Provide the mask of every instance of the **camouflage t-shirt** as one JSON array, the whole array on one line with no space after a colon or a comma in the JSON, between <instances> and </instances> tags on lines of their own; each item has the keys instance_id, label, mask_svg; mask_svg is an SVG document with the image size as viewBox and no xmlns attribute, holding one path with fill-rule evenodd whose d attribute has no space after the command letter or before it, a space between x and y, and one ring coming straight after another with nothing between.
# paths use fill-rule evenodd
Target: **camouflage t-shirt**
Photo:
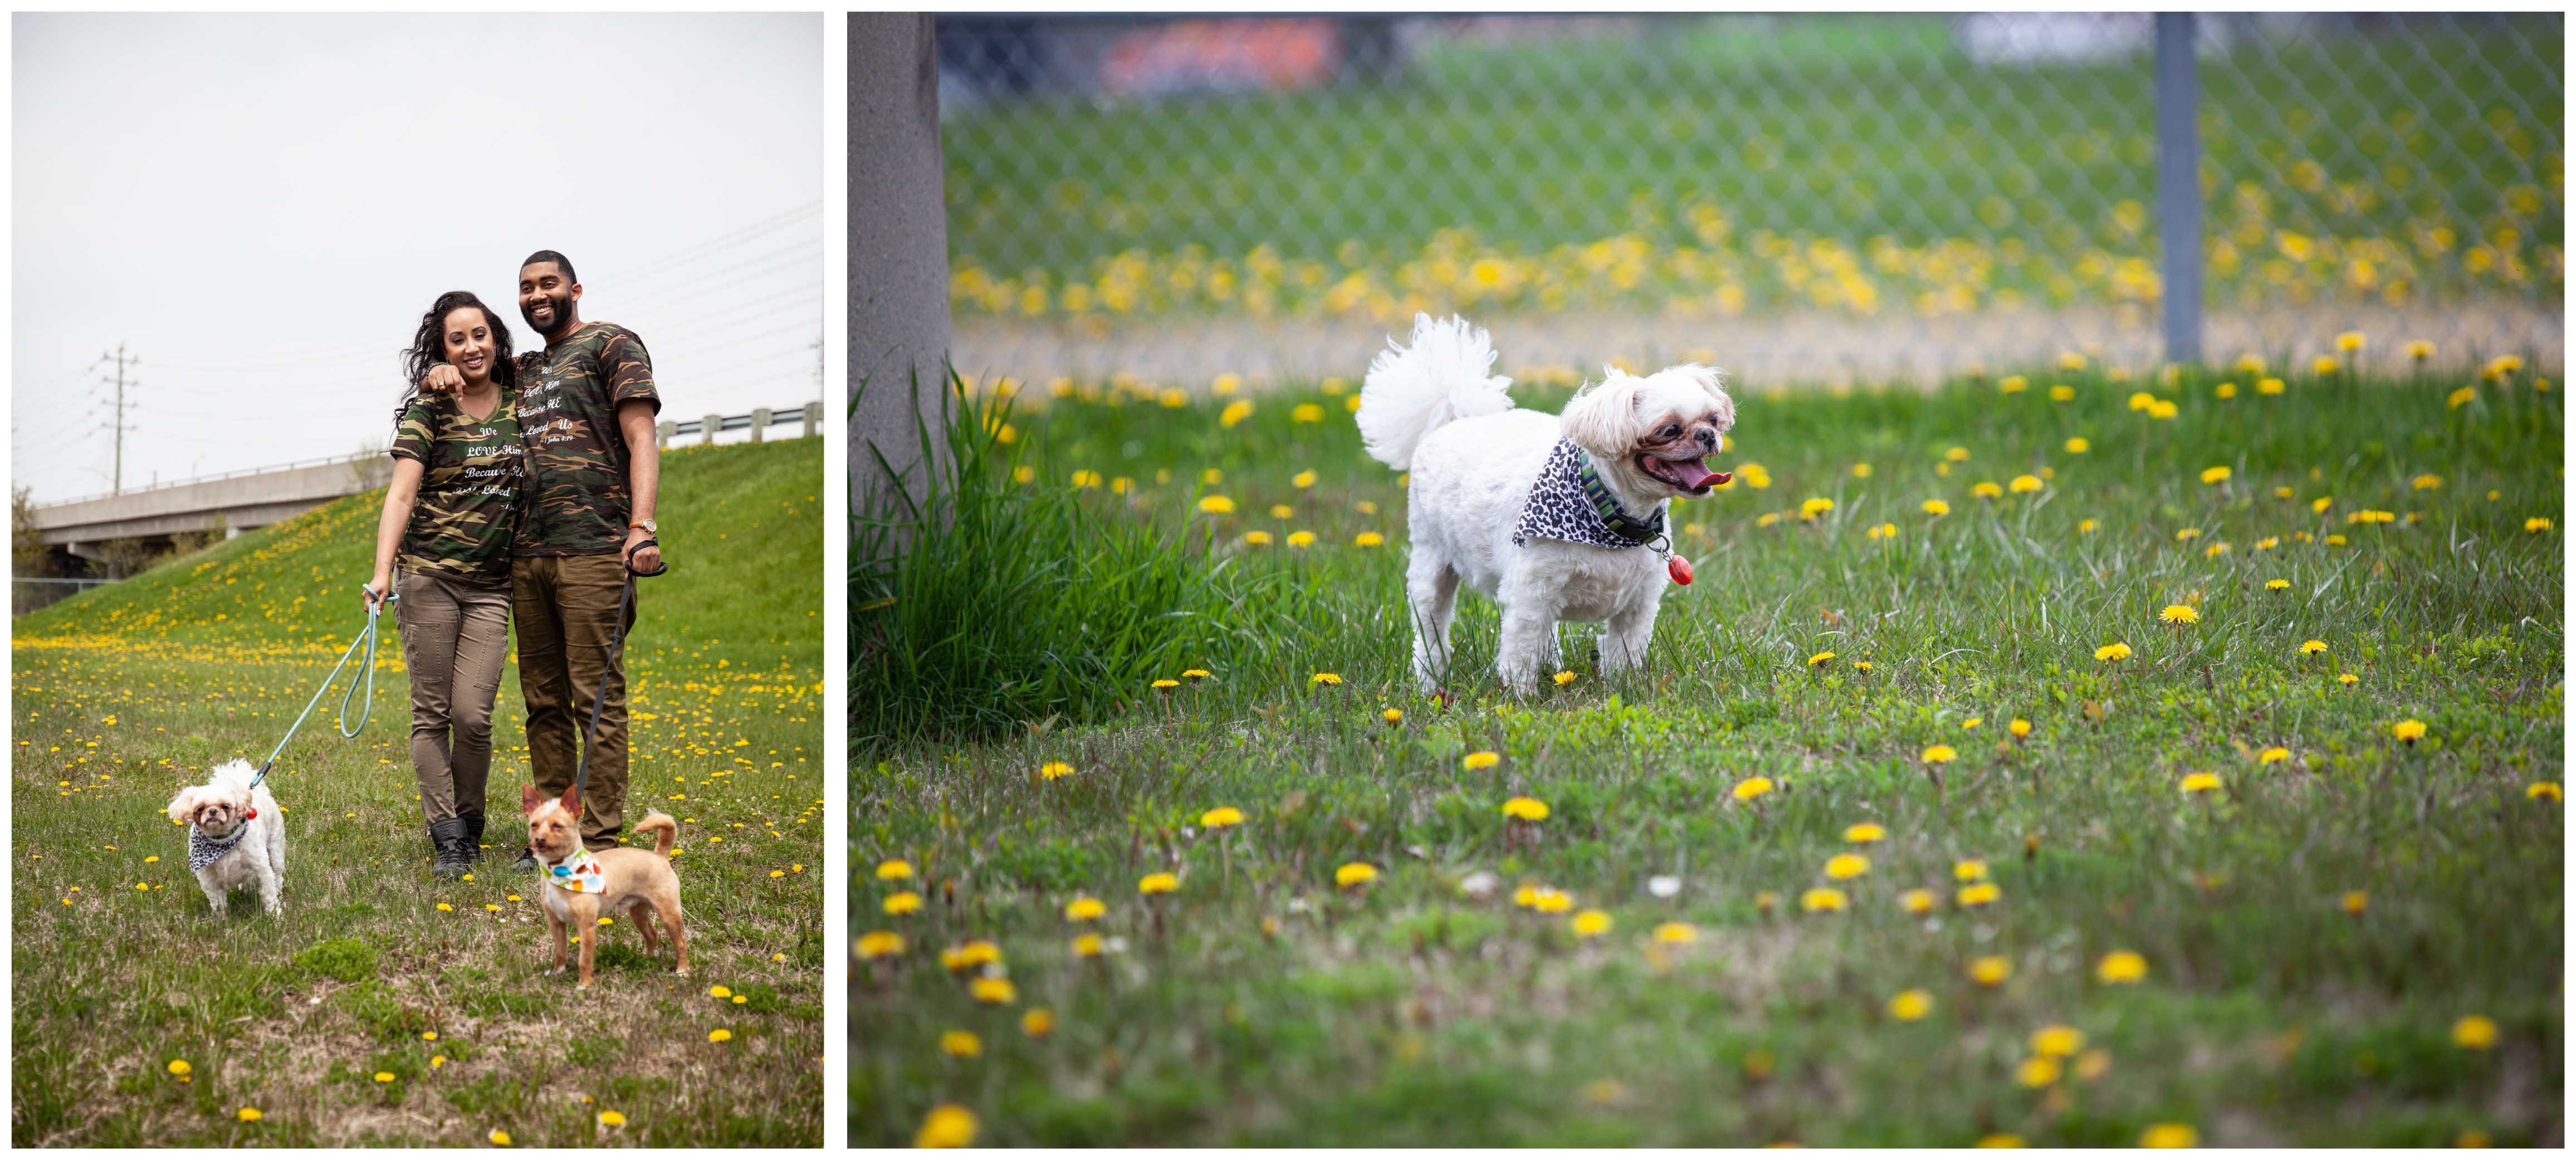
<instances>
[{"instance_id":1,"label":"camouflage t-shirt","mask_svg":"<svg viewBox=\"0 0 2576 1160\"><path fill-rule=\"evenodd\" d=\"M467 415L455 396L423 395L409 404L400 417L390 455L420 462L425 471L414 508L399 545L398 562L405 569L484 585L509 583L514 536L527 480L526 456L514 403L505 390L494 412L479 421Z\"/></svg>"},{"instance_id":2,"label":"camouflage t-shirt","mask_svg":"<svg viewBox=\"0 0 2576 1160\"><path fill-rule=\"evenodd\" d=\"M584 323L571 335L518 360L518 410L531 460L532 501L521 516L515 551L524 556L572 556L614 554L622 549L630 519L629 452L616 423L618 404L634 398L659 409L648 353L637 335L612 323Z\"/></svg>"}]
</instances>

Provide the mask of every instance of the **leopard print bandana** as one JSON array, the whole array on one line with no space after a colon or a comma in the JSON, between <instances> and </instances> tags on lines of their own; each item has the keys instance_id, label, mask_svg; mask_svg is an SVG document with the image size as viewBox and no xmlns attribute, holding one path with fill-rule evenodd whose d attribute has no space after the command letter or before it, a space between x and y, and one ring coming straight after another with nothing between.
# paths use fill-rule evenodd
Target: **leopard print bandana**
<instances>
[{"instance_id":1,"label":"leopard print bandana","mask_svg":"<svg viewBox=\"0 0 2576 1160\"><path fill-rule=\"evenodd\" d=\"M229 837L221 839L210 838L193 825L189 826L189 862L192 872L202 870L229 854L240 845L249 832L250 820L246 819L236 826Z\"/></svg>"},{"instance_id":2,"label":"leopard print bandana","mask_svg":"<svg viewBox=\"0 0 2576 1160\"><path fill-rule=\"evenodd\" d=\"M1616 550L1646 546L1664 534L1666 503L1658 503L1648 518L1640 519L1625 512L1609 494L1588 454L1570 441L1561 439L1554 447L1517 522L1513 542L1517 547L1533 536Z\"/></svg>"}]
</instances>

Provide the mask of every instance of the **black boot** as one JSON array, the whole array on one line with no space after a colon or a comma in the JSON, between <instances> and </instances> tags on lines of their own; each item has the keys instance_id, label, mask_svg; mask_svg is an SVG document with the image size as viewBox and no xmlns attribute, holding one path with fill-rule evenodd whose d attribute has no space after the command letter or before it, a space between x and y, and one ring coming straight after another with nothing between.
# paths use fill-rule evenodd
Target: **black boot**
<instances>
[{"instance_id":1,"label":"black boot","mask_svg":"<svg viewBox=\"0 0 2576 1160\"><path fill-rule=\"evenodd\" d=\"M470 861L467 856L467 824L461 816L428 823L428 830L437 855L432 872L440 878L457 879L469 871Z\"/></svg>"},{"instance_id":2,"label":"black boot","mask_svg":"<svg viewBox=\"0 0 2576 1160\"><path fill-rule=\"evenodd\" d=\"M485 826L485 815L479 812L459 815L466 824L465 839L465 850L468 863L479 862L483 855L481 840Z\"/></svg>"}]
</instances>

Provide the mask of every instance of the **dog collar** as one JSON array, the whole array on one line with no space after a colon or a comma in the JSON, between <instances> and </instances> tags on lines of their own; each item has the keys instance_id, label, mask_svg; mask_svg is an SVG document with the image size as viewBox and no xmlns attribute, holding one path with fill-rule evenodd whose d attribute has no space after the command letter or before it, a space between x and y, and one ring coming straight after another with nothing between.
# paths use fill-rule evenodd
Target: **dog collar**
<instances>
[{"instance_id":1,"label":"dog collar","mask_svg":"<svg viewBox=\"0 0 2576 1160\"><path fill-rule=\"evenodd\" d=\"M202 870L233 851L246 837L249 831L248 819L237 825L229 837L222 839L211 838L192 824L189 828L189 859L191 872Z\"/></svg>"},{"instance_id":2,"label":"dog collar","mask_svg":"<svg viewBox=\"0 0 2576 1160\"><path fill-rule=\"evenodd\" d=\"M563 862L542 868L542 875L547 883L571 893L599 894L604 892L604 871L593 853L584 847Z\"/></svg>"},{"instance_id":3,"label":"dog collar","mask_svg":"<svg viewBox=\"0 0 2576 1160\"><path fill-rule=\"evenodd\" d=\"M1641 519L1625 512L1610 493L1591 456L1569 440L1558 441L1534 484L1515 529L1513 541L1517 547L1533 536L1611 549L1626 549L1649 545L1665 532L1665 505L1659 503L1647 518Z\"/></svg>"}]
</instances>

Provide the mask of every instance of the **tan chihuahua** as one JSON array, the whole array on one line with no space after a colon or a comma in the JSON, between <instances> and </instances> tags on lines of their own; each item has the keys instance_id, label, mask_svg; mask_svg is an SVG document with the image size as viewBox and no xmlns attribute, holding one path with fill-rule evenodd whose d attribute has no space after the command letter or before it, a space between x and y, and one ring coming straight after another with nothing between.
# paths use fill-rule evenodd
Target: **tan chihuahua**
<instances>
[{"instance_id":1,"label":"tan chihuahua","mask_svg":"<svg viewBox=\"0 0 2576 1160\"><path fill-rule=\"evenodd\" d=\"M523 785L523 806L543 886L543 901L554 943L553 972L560 975L566 966L568 925L582 932L577 990L590 987L602 914L624 912L639 926L648 954L658 954L654 917L658 915L676 952L676 975L689 974L678 879L667 861L676 843L677 823L666 814L654 811L634 827L636 832L661 831L653 852L621 847L590 853L580 839L578 789L568 789L560 800L544 796L534 787Z\"/></svg>"}]
</instances>

